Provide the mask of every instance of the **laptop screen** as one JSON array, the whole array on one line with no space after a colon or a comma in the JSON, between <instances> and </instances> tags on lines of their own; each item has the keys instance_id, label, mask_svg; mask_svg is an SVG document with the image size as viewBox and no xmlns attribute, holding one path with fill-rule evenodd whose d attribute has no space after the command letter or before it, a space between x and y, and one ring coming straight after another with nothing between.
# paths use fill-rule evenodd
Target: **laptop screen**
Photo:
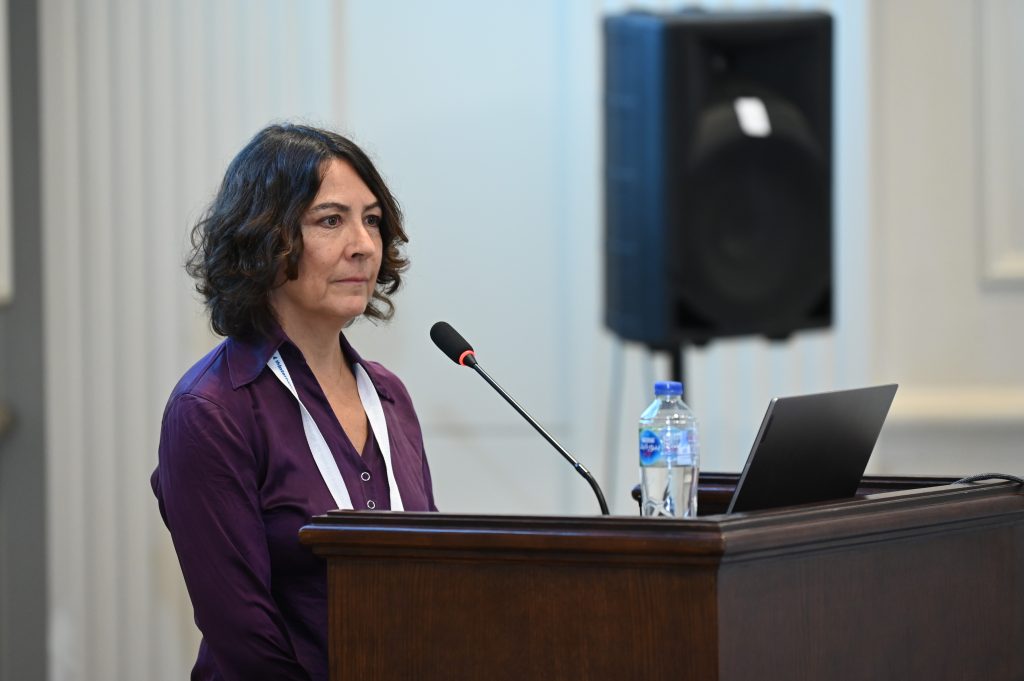
<instances>
[{"instance_id":1,"label":"laptop screen","mask_svg":"<svg viewBox=\"0 0 1024 681\"><path fill-rule=\"evenodd\" d=\"M773 399L768 407L729 506L727 513L748 511L854 497L897 389L896 383L864 388Z\"/></svg>"}]
</instances>

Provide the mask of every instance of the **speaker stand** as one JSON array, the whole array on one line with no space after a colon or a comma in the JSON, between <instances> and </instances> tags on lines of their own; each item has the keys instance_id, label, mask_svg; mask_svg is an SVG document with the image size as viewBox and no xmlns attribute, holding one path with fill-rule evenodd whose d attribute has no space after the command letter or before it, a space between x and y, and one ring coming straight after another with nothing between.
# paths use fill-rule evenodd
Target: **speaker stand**
<instances>
[{"instance_id":1,"label":"speaker stand","mask_svg":"<svg viewBox=\"0 0 1024 681\"><path fill-rule=\"evenodd\" d=\"M669 351L671 363L671 380L683 383L684 387L684 393L688 392L685 379L685 344L680 344L679 347ZM685 401L689 404L689 400Z\"/></svg>"}]
</instances>

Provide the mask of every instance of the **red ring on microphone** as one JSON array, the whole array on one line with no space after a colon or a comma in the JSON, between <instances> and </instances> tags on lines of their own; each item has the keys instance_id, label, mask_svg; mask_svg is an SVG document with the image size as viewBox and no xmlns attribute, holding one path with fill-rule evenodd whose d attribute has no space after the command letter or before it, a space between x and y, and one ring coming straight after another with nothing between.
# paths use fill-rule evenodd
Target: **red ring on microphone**
<instances>
[{"instance_id":1,"label":"red ring on microphone","mask_svg":"<svg viewBox=\"0 0 1024 681\"><path fill-rule=\"evenodd\" d=\"M465 366L465 358L468 356L475 356L475 352L471 349L463 352L460 356L458 362L460 365Z\"/></svg>"}]
</instances>

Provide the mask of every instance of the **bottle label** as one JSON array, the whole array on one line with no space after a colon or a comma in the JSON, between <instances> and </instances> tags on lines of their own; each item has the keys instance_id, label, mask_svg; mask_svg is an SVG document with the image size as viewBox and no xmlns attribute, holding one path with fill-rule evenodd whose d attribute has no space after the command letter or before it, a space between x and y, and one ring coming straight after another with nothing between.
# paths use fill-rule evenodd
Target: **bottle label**
<instances>
[{"instance_id":1,"label":"bottle label","mask_svg":"<svg viewBox=\"0 0 1024 681\"><path fill-rule=\"evenodd\" d=\"M695 465L696 446L696 431L692 428L681 429L669 426L658 430L644 429L640 431L639 438L640 462L642 466L662 465L675 466Z\"/></svg>"},{"instance_id":2,"label":"bottle label","mask_svg":"<svg viewBox=\"0 0 1024 681\"><path fill-rule=\"evenodd\" d=\"M640 434L639 439L640 461L642 465L650 465L659 461L662 456L662 447L660 439L654 431L643 429Z\"/></svg>"}]
</instances>

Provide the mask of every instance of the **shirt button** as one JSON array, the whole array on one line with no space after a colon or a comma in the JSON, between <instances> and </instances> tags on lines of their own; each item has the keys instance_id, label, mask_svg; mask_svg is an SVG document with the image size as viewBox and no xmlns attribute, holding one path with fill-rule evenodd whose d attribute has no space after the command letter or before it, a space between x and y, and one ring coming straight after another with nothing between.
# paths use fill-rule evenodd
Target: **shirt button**
<instances>
[{"instance_id":1,"label":"shirt button","mask_svg":"<svg viewBox=\"0 0 1024 681\"><path fill-rule=\"evenodd\" d=\"M371 510L375 509L375 502L372 500L368 500L367 503L367 508Z\"/></svg>"},{"instance_id":2,"label":"shirt button","mask_svg":"<svg viewBox=\"0 0 1024 681\"><path fill-rule=\"evenodd\" d=\"M365 482L370 480L371 476L369 472L365 472L361 473L361 480Z\"/></svg>"}]
</instances>

